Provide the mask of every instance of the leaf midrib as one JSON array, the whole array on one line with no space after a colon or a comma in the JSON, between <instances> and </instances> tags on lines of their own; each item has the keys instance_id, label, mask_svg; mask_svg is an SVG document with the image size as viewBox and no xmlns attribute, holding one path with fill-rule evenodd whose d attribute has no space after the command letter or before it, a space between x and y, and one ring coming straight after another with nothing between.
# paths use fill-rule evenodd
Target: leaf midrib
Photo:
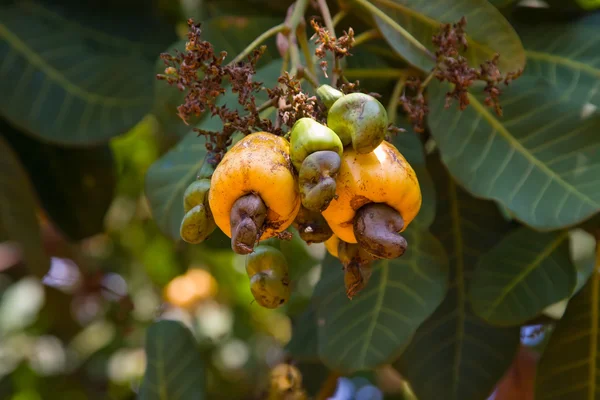
<instances>
[{"instance_id":1,"label":"leaf midrib","mask_svg":"<svg viewBox=\"0 0 600 400\"><path fill-rule=\"evenodd\" d=\"M43 58L34 51L4 24L0 22L0 37L4 38L13 50L25 58L32 66L36 67L62 88L68 93L89 103L98 103L107 106L127 107L136 106L146 103L148 100L148 96L141 96L128 99L123 99L116 97L106 96L102 96L83 89L70 81L59 71L45 62Z\"/></svg>"},{"instance_id":2,"label":"leaf midrib","mask_svg":"<svg viewBox=\"0 0 600 400\"><path fill-rule=\"evenodd\" d=\"M578 70L585 72L600 78L600 68L596 68L592 66L576 60L564 57L559 56L554 54L536 51L527 49L526 52L526 57L546 61L557 64L562 65Z\"/></svg>"},{"instance_id":3,"label":"leaf midrib","mask_svg":"<svg viewBox=\"0 0 600 400\"><path fill-rule=\"evenodd\" d=\"M600 204L581 192L577 188L566 181L533 155L505 128L503 124L498 121L479 101L476 97L469 93L468 95L471 106L486 119L491 126L512 146L530 162L537 167L548 176L556 182L588 204L595 208L599 208Z\"/></svg>"},{"instance_id":4,"label":"leaf midrib","mask_svg":"<svg viewBox=\"0 0 600 400\"><path fill-rule=\"evenodd\" d=\"M497 298L486 310L484 314L488 318L495 312L497 308L504 300L508 294L512 292L515 287L520 283L548 257L568 238L568 231L564 231L555 239L541 252L534 258L532 262L517 275L513 279L508 285L506 285Z\"/></svg>"}]
</instances>

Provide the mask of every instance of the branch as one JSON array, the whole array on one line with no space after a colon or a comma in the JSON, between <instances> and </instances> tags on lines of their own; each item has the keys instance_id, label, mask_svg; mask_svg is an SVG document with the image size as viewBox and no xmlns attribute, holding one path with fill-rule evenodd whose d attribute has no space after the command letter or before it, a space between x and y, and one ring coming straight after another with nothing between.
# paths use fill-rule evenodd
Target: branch
<instances>
[{"instance_id":1,"label":"branch","mask_svg":"<svg viewBox=\"0 0 600 400\"><path fill-rule=\"evenodd\" d=\"M282 23L269 29L261 34L230 62L230 65L236 64L244 59L248 55L258 46L266 40L280 32L282 32L288 29L286 25Z\"/></svg>"}]
</instances>

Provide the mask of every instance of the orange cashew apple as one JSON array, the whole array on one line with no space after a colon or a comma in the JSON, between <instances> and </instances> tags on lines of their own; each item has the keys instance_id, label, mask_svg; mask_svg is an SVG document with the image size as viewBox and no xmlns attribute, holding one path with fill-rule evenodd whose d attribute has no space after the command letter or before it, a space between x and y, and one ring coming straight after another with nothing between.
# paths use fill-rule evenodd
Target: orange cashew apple
<instances>
[{"instance_id":1,"label":"orange cashew apple","mask_svg":"<svg viewBox=\"0 0 600 400\"><path fill-rule=\"evenodd\" d=\"M340 169L336 181L336 197L322 214L336 236L341 240L348 243L358 243L369 253L379 258L394 258L403 254L406 247L406 241L398 233L404 231L420 210L422 199L420 187L414 170L400 152L390 142L384 141L370 153L360 154L350 147L346 148L343 154Z\"/></svg>"},{"instance_id":2,"label":"orange cashew apple","mask_svg":"<svg viewBox=\"0 0 600 400\"><path fill-rule=\"evenodd\" d=\"M209 204L215 222L220 229L232 239L232 249L238 254L250 254L258 241L276 236L290 226L297 215L300 205L298 183L290 157L290 144L284 138L265 132L257 132L246 136L234 145L225 155L214 171L211 180L211 189L209 193Z\"/></svg>"}]
</instances>

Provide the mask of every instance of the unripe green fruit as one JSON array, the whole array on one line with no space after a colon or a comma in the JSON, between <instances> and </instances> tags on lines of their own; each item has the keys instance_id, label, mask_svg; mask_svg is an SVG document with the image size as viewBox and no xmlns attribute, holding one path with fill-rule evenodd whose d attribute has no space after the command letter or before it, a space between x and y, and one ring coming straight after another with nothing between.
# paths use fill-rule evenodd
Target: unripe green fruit
<instances>
[{"instance_id":1,"label":"unripe green fruit","mask_svg":"<svg viewBox=\"0 0 600 400\"><path fill-rule=\"evenodd\" d=\"M384 139L386 135L388 127L388 119L386 110L380 102L372 96L362 93L352 93L343 96L333 104L328 113L327 120L328 127L334 131L340 138L343 145L347 146L351 144L354 149L357 153L364 154L369 153L379 146Z\"/></svg>"},{"instance_id":2,"label":"unripe green fruit","mask_svg":"<svg viewBox=\"0 0 600 400\"><path fill-rule=\"evenodd\" d=\"M327 109L330 109L333 104L340 98L345 95L342 92L336 89L329 85L324 84L319 87L316 92L318 99L324 104Z\"/></svg>"},{"instance_id":3,"label":"unripe green fruit","mask_svg":"<svg viewBox=\"0 0 600 400\"><path fill-rule=\"evenodd\" d=\"M201 205L208 206L208 194L210 187L210 179L202 179L194 181L190 184L184 193L184 212L186 213L197 205Z\"/></svg>"},{"instance_id":4,"label":"unripe green fruit","mask_svg":"<svg viewBox=\"0 0 600 400\"><path fill-rule=\"evenodd\" d=\"M260 245L255 248L253 253L249 254L246 259L246 270L247 274L250 279L250 288L254 298L262 307L273 309L281 306L289 300L291 292L287 260L281 251L273 247L264 245Z\"/></svg>"},{"instance_id":5,"label":"unripe green fruit","mask_svg":"<svg viewBox=\"0 0 600 400\"><path fill-rule=\"evenodd\" d=\"M180 227L180 236L185 241L192 244L197 244L202 242L207 239L210 234L215 230L216 225L207 207L203 204L199 204L187 211L187 212L183 218Z\"/></svg>"},{"instance_id":6,"label":"unripe green fruit","mask_svg":"<svg viewBox=\"0 0 600 400\"><path fill-rule=\"evenodd\" d=\"M305 117L296 121L291 130L290 143L290 152L291 160L295 168L299 171L305 158L316 151L332 151L341 156L343 152L343 146L341 141L337 134L331 129L310 118Z\"/></svg>"}]
</instances>

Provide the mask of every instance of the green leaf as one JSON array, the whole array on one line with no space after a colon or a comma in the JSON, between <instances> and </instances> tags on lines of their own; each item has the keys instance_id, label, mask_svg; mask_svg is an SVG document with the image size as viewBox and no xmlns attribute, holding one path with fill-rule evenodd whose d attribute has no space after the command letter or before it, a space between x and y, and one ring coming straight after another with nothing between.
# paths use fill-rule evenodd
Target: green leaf
<instances>
[{"instance_id":1,"label":"green leaf","mask_svg":"<svg viewBox=\"0 0 600 400\"><path fill-rule=\"evenodd\" d=\"M540 314L547 307L570 296L575 286L577 271L570 257L568 231L538 232L522 227L504 238L500 243L481 257L473 274L469 290L469 298L477 315L492 324L503 325L520 325Z\"/></svg>"},{"instance_id":2,"label":"green leaf","mask_svg":"<svg viewBox=\"0 0 600 400\"><path fill-rule=\"evenodd\" d=\"M586 116L582 115L582 107L572 102L559 101L560 93L549 85L533 78L520 78L508 87L502 97L504 117L499 117L489 108L485 106L481 95L469 95L470 106L461 113L455 106L444 109L446 86L434 80L429 87L430 103L429 126L439 148L444 162L454 177L476 196L496 200L508 208L515 217L537 230L552 230L574 225L588 218L600 210L600 192L598 183L600 174L600 134L600 112Z\"/></svg>"},{"instance_id":3,"label":"green leaf","mask_svg":"<svg viewBox=\"0 0 600 400\"><path fill-rule=\"evenodd\" d=\"M406 252L402 257L392 260L381 260L374 263L372 275L366 288L351 300L346 297L342 267L337 259L328 254L323 263L322 275L313 296L318 322L319 354L323 362L330 368L346 373L370 369L390 361L402 351L419 325L433 312L443 299L447 286L447 258L442 246L429 232L421 230L412 225L403 233L409 245Z\"/></svg>"},{"instance_id":4,"label":"green leaf","mask_svg":"<svg viewBox=\"0 0 600 400\"><path fill-rule=\"evenodd\" d=\"M36 214L36 201L33 194L33 188L26 173L14 151L0 134L0 241L12 241L21 246L25 264L30 271L40 279L46 274L49 268L49 260L44 251L40 230ZM2 125L0 133L7 128Z\"/></svg>"},{"instance_id":5,"label":"green leaf","mask_svg":"<svg viewBox=\"0 0 600 400\"><path fill-rule=\"evenodd\" d=\"M469 40L469 46L465 56L472 65L478 65L493 57L495 53L500 53L499 67L504 72L512 71L522 68L525 64L525 54L520 39L510 24L497 9L486 0L470 0L453 2L450 6L444 0L346 0L369 9L374 16L376 24L392 48L412 65L426 72L433 68L435 61L432 37L437 34L442 23L457 23L464 15L468 22L466 29ZM381 11L377 15L373 12L374 6Z\"/></svg>"},{"instance_id":6,"label":"green leaf","mask_svg":"<svg viewBox=\"0 0 600 400\"><path fill-rule=\"evenodd\" d=\"M560 88L560 92L556 99L573 99L578 102L588 102L600 107L600 58L597 57L600 52L600 37L598 37L598 15L594 15L574 21L552 21L516 24L516 27L526 49L527 65L524 72L528 75L543 78Z\"/></svg>"},{"instance_id":7,"label":"green leaf","mask_svg":"<svg viewBox=\"0 0 600 400\"><path fill-rule=\"evenodd\" d=\"M206 151L204 138L198 137L197 133L192 131L185 136L183 140L151 166L148 171L146 177L145 191L148 198L154 219L163 232L176 240L180 239L179 229L183 215L183 194L188 185L196 179L196 175L202 164ZM281 66L281 60L270 62L267 66L258 70L254 80L263 82L268 87L275 86ZM206 130L221 130L222 124L218 117L206 118L202 122L199 127ZM219 104L227 104L232 108L237 107L237 97L228 90L220 99ZM257 103L265 100L263 92L257 96Z\"/></svg>"},{"instance_id":8,"label":"green leaf","mask_svg":"<svg viewBox=\"0 0 600 400\"><path fill-rule=\"evenodd\" d=\"M418 179L422 195L422 204L419 213L413 222L426 229L432 224L435 217L436 197L434 185L425 163L425 155L423 145L417 134L412 129L406 120L402 119L398 126L407 130L407 132L397 134L393 139L392 143L404 156L414 169Z\"/></svg>"},{"instance_id":9,"label":"green leaf","mask_svg":"<svg viewBox=\"0 0 600 400\"><path fill-rule=\"evenodd\" d=\"M520 331L518 327L495 327L478 318L473 312L467 296L470 276L480 256L498 242L511 227L503 218L494 203L473 198L456 184L439 164L439 160L429 159L429 163L438 196L436 219L431 229L446 249L450 260L450 288L445 299L432 315L420 326L411 342L394 366L409 382L419 400L438 400L441 392L447 400L486 400L495 385L510 365L519 345Z\"/></svg>"},{"instance_id":10,"label":"green leaf","mask_svg":"<svg viewBox=\"0 0 600 400\"><path fill-rule=\"evenodd\" d=\"M174 36L172 31L167 31L139 15L131 19L99 9L92 11L80 6L67 9L60 7L51 8L36 1L21 1L0 7L0 93L0 113L20 128L46 141L70 145L88 145L106 142L112 137L126 132L151 110L154 61L156 56Z\"/></svg>"},{"instance_id":11,"label":"green leaf","mask_svg":"<svg viewBox=\"0 0 600 400\"><path fill-rule=\"evenodd\" d=\"M543 353L538 365L536 381L536 399L540 400L551 399L555 400L566 399L600 399L600 362L598 348L600 337L600 274L596 270L588 282L580 292L570 300L565 313L552 335Z\"/></svg>"},{"instance_id":12,"label":"green leaf","mask_svg":"<svg viewBox=\"0 0 600 400\"><path fill-rule=\"evenodd\" d=\"M104 218L112 202L116 184L116 176L112 151L108 145L104 145L84 148L69 148L41 142L14 129L4 129L4 136L17 152L28 173L43 207L56 226L71 240L80 240L104 231Z\"/></svg>"},{"instance_id":13,"label":"green leaf","mask_svg":"<svg viewBox=\"0 0 600 400\"><path fill-rule=\"evenodd\" d=\"M318 350L318 341L317 320L316 313L312 305L309 305L304 312L292 318L292 336L290 341L286 346L286 351L290 353L294 360L311 361L319 361Z\"/></svg>"},{"instance_id":14,"label":"green leaf","mask_svg":"<svg viewBox=\"0 0 600 400\"><path fill-rule=\"evenodd\" d=\"M204 364L195 339L191 332L179 321L163 320L152 324L147 330L145 348L147 360L147 365L143 380L141 384L139 395L139 400L200 400L205 398Z\"/></svg>"}]
</instances>

